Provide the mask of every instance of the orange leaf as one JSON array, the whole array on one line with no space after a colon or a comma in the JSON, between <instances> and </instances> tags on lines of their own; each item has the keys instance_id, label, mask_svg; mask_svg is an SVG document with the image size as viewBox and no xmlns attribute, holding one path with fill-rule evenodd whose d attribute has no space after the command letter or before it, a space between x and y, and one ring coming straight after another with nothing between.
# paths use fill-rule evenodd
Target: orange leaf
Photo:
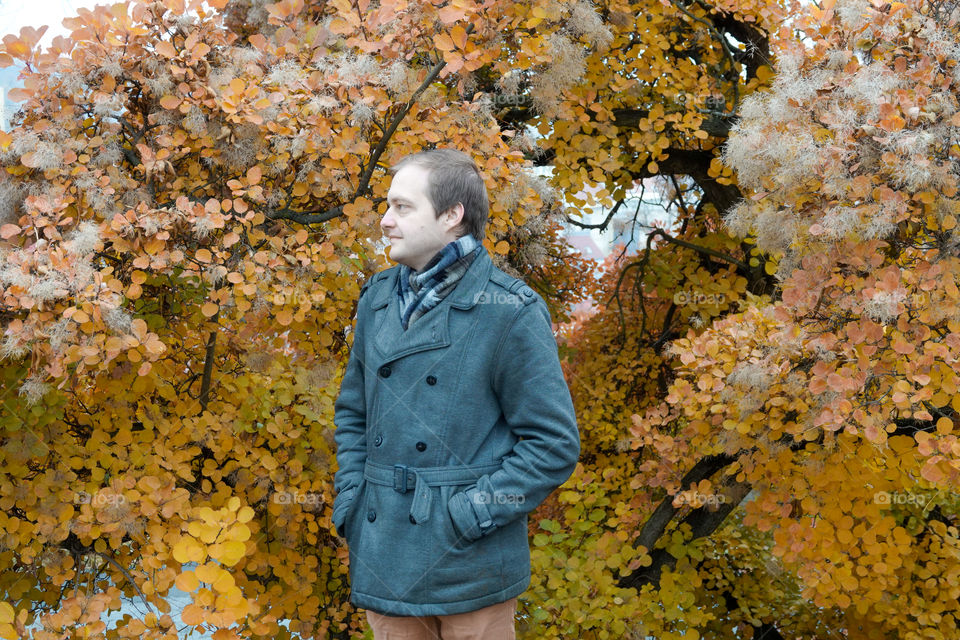
<instances>
[{"instance_id":1,"label":"orange leaf","mask_svg":"<svg viewBox=\"0 0 960 640\"><path fill-rule=\"evenodd\" d=\"M191 603L184 607L181 613L181 620L186 624L195 626L204 622L204 612L198 605Z\"/></svg>"},{"instance_id":2,"label":"orange leaf","mask_svg":"<svg viewBox=\"0 0 960 640\"><path fill-rule=\"evenodd\" d=\"M441 20L445 24L452 24L463 19L465 15L462 9L452 5L447 5L439 10L438 14Z\"/></svg>"},{"instance_id":3,"label":"orange leaf","mask_svg":"<svg viewBox=\"0 0 960 640\"><path fill-rule=\"evenodd\" d=\"M163 56L167 58L174 58L178 55L176 50L172 44L168 41L159 41L154 47L156 52Z\"/></svg>"},{"instance_id":4,"label":"orange leaf","mask_svg":"<svg viewBox=\"0 0 960 640\"><path fill-rule=\"evenodd\" d=\"M464 28L458 24L453 27L450 34L453 42L457 45L458 48L463 49L466 47L467 38L467 34Z\"/></svg>"},{"instance_id":5,"label":"orange leaf","mask_svg":"<svg viewBox=\"0 0 960 640\"><path fill-rule=\"evenodd\" d=\"M895 339L892 345L893 350L898 353L904 355L908 355L914 353L915 349L914 345L904 340L900 339Z\"/></svg>"},{"instance_id":6,"label":"orange leaf","mask_svg":"<svg viewBox=\"0 0 960 640\"><path fill-rule=\"evenodd\" d=\"M921 476L928 481L932 483L937 483L941 482L945 479L945 475L939 465L939 462L943 459L942 456L934 456L926 461L926 462L921 470Z\"/></svg>"},{"instance_id":7,"label":"orange leaf","mask_svg":"<svg viewBox=\"0 0 960 640\"><path fill-rule=\"evenodd\" d=\"M181 104L181 99L171 95L168 95L161 98L159 102L161 106L165 109L172 110L177 108Z\"/></svg>"},{"instance_id":8,"label":"orange leaf","mask_svg":"<svg viewBox=\"0 0 960 640\"><path fill-rule=\"evenodd\" d=\"M437 48L442 51L453 51L454 47L453 41L449 35L442 33L434 37L434 43Z\"/></svg>"},{"instance_id":9,"label":"orange leaf","mask_svg":"<svg viewBox=\"0 0 960 640\"><path fill-rule=\"evenodd\" d=\"M211 317L215 315L219 310L219 306L215 303L211 302L206 302L201 308L202 314L206 317Z\"/></svg>"},{"instance_id":10,"label":"orange leaf","mask_svg":"<svg viewBox=\"0 0 960 640\"><path fill-rule=\"evenodd\" d=\"M19 226L10 223L0 226L0 236L4 239L8 239L20 233L21 229Z\"/></svg>"},{"instance_id":11,"label":"orange leaf","mask_svg":"<svg viewBox=\"0 0 960 640\"><path fill-rule=\"evenodd\" d=\"M333 33L341 35L345 35L350 34L353 30L353 28L345 19L338 17L332 20L329 24L328 29Z\"/></svg>"},{"instance_id":12,"label":"orange leaf","mask_svg":"<svg viewBox=\"0 0 960 640\"><path fill-rule=\"evenodd\" d=\"M282 310L277 314L276 318L278 323L282 326L287 326L292 323L293 318L292 313L287 310Z\"/></svg>"}]
</instances>

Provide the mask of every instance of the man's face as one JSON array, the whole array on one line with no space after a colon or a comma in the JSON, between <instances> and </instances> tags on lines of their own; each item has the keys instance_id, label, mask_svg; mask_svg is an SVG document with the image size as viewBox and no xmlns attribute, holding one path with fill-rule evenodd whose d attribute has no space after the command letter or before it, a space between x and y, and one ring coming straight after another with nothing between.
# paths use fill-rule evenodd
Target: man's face
<instances>
[{"instance_id":1,"label":"man's face","mask_svg":"<svg viewBox=\"0 0 960 640\"><path fill-rule=\"evenodd\" d=\"M457 239L454 229L462 218L462 206L458 206L437 218L428 196L428 171L420 166L411 164L402 168L394 174L387 197L388 208L380 222L383 233L391 242L390 258L417 271L421 270L437 252L449 243Z\"/></svg>"}]
</instances>

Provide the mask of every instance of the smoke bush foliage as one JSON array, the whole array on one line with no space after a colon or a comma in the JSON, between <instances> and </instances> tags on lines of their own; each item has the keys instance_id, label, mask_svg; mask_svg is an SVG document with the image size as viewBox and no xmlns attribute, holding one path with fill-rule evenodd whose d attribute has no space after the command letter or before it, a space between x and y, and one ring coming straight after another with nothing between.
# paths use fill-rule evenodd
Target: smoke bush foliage
<instances>
[{"instance_id":1,"label":"smoke bush foliage","mask_svg":"<svg viewBox=\"0 0 960 640\"><path fill-rule=\"evenodd\" d=\"M955 3L908 2L876 7L861 0L839 0L823 35L809 51L801 48L780 53L776 66L777 75L770 91L751 94L743 102L740 120L734 128L722 155L724 163L736 170L740 184L757 194L727 212L726 223L735 233L756 235L759 249L786 254L807 252L819 244L891 239L899 224L910 217L910 202L923 192L952 193L956 183L958 166L948 143L960 134L957 95L960 78L960 15Z\"/></svg>"}]
</instances>

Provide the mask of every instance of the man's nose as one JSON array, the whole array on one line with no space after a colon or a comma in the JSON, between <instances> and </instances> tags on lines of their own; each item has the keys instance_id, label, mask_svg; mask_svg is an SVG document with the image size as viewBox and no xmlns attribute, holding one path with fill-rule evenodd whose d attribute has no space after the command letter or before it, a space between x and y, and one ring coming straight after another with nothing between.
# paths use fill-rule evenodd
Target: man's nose
<instances>
[{"instance_id":1,"label":"man's nose","mask_svg":"<svg viewBox=\"0 0 960 640\"><path fill-rule=\"evenodd\" d=\"M394 221L390 209L388 209L385 213L381 219L380 224L381 228L385 231L389 229L394 227Z\"/></svg>"}]
</instances>

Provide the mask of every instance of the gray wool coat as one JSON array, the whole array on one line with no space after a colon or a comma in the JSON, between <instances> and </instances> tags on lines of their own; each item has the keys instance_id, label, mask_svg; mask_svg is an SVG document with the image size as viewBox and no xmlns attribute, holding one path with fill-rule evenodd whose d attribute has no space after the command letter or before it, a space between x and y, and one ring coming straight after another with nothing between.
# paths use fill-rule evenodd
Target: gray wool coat
<instances>
[{"instance_id":1,"label":"gray wool coat","mask_svg":"<svg viewBox=\"0 0 960 640\"><path fill-rule=\"evenodd\" d=\"M579 456L580 440L572 399L563 377L546 304L529 286L496 268L483 247L453 291L405 331L401 327L397 289L398 265L377 273L367 281L360 293L354 340L335 407L337 462L332 520L337 533L347 540L352 601L354 605L388 615L423 616L463 613L508 600L526 590L531 579L527 515L572 474Z\"/></svg>"}]
</instances>

